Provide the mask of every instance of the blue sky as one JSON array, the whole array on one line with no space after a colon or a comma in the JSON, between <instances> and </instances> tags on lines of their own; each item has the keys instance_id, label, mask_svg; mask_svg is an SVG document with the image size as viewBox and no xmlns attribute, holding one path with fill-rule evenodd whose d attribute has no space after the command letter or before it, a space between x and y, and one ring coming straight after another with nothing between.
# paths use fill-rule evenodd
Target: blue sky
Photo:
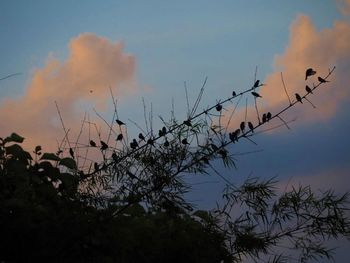
<instances>
[{"instance_id":1,"label":"blue sky","mask_svg":"<svg viewBox=\"0 0 350 263\"><path fill-rule=\"evenodd\" d=\"M23 74L0 81L0 118L9 125L0 125L1 137L14 130L27 138L38 132L31 125L37 121L42 130L52 131L56 131L53 126L56 117L49 115L55 113L53 100L65 99L64 85L57 85L57 79L51 79L44 71L53 60L61 64L55 68L59 77L66 76L66 62L74 59L69 43L81 43L85 38L78 38L84 33L91 33L93 43L115 51L123 57L132 56L133 60L129 65L123 59L115 65L122 64L129 76L118 76L114 78L113 72L106 72L107 76L119 82L117 95L120 115L138 121L143 119L142 97L149 103L153 104L154 112L169 116L172 97L175 101L177 117L185 119L186 107L183 83L186 81L190 97L194 99L204 79L208 80L201 107L214 104L217 99L229 96L233 89L238 91L251 87L255 69L258 65L258 78L267 81L266 89L276 82L273 73L279 72L281 64L286 71L286 83L292 91L298 82L293 75L300 67L315 66L323 73L336 63L337 69L331 87L320 91L320 100L315 99L316 111L304 104L287 117L297 117L290 132L284 128L273 134L262 134L256 137L257 147L244 143L236 151L262 150L257 153L238 157L238 169L224 174L234 182L240 182L250 175L268 177L278 175L283 182L305 183L314 185L317 190L332 187L341 192L350 190L349 168L350 161L348 132L350 128L349 107L350 44L349 17L341 13L335 2L330 0L289 1L244 1L122 1L12 1L2 0L0 12L0 49L2 53L0 64L0 77L19 72ZM81 118L80 105L92 108L108 95L108 89L106 84L103 91L96 91L100 97L95 101L74 91L69 91L70 99L65 116L75 115L73 123ZM222 182L195 186L195 192L192 198L208 208L220 193ZM36 90L35 78L40 75L57 89L48 92L44 86ZM36 105L30 104L33 100L32 96L49 102ZM276 98L269 100L273 109L277 109L280 105ZM123 42L123 48L109 46L116 42ZM133 80L132 89L122 81ZM30 122L18 118L22 113ZM316 53L307 43L315 45ZM334 21L341 21L341 25L335 25ZM33 113L27 116L29 109L33 109ZM44 91L45 96L40 97L40 91ZM211 181L220 181L211 176ZM71 81L72 77L67 77L67 82ZM275 61L278 54L281 60ZM300 58L308 58L306 62Z\"/></svg>"}]
</instances>

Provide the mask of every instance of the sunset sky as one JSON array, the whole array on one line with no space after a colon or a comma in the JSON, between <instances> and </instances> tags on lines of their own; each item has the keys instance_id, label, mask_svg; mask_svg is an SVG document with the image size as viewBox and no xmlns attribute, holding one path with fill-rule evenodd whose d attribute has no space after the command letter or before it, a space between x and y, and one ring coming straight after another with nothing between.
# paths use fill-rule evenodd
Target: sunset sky
<instances>
[{"instance_id":1,"label":"sunset sky","mask_svg":"<svg viewBox=\"0 0 350 263\"><path fill-rule=\"evenodd\" d=\"M280 78L282 70L289 93L303 92L305 83L305 68L312 67L317 70L317 75L324 76L333 65L337 68L330 78L331 82L321 87L311 99L317 109L305 102L284 116L289 120L296 118L289 131L285 127L255 136L256 146L243 142L237 152L258 151L257 153L237 156L238 169L225 174L231 182L241 182L249 176L278 177L283 185L311 184L316 190L332 187L338 192L350 191L350 138L350 4L350 0L266 1L257 0L203 1L49 1L44 0L26 1L2 0L0 6L0 28L1 42L0 78L16 72L22 74L0 81L0 136L4 137L14 131L25 137L28 145L42 144L43 148L52 149L63 135L54 101L58 103L67 126L73 129L82 119L86 110L92 119L96 117L91 109L95 108L105 116L110 116L111 104L109 87L113 88L118 101L119 116L126 121L130 119L142 123L143 119L142 98L153 107L154 115L170 116L172 98L175 102L175 112L180 120L186 118L185 81L192 105L204 80L208 78L200 109L215 104L217 100L230 96L233 90L242 91L253 86L255 67L258 67L257 77L267 84L260 89L266 109L275 112L288 102L283 91ZM213 176L204 180L212 182L194 186L196 194L192 197L205 207L211 207L220 193L222 182ZM340 250L336 262L344 262L341 257L350 246L347 242ZM136 127L129 123L131 129Z\"/></svg>"}]
</instances>

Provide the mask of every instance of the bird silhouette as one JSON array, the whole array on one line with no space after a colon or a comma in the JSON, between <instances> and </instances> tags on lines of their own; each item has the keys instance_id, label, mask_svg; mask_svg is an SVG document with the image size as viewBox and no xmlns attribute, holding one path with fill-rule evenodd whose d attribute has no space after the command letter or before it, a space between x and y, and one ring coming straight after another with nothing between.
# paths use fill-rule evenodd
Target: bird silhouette
<instances>
[{"instance_id":1,"label":"bird silhouette","mask_svg":"<svg viewBox=\"0 0 350 263\"><path fill-rule=\"evenodd\" d=\"M241 131L240 129L236 129L235 132L236 137L238 137L240 135Z\"/></svg>"},{"instance_id":2,"label":"bird silhouette","mask_svg":"<svg viewBox=\"0 0 350 263\"><path fill-rule=\"evenodd\" d=\"M159 137L162 137L164 134L162 130L159 130L158 133Z\"/></svg>"},{"instance_id":3,"label":"bird silhouette","mask_svg":"<svg viewBox=\"0 0 350 263\"><path fill-rule=\"evenodd\" d=\"M70 148L69 151L70 154L73 159L74 159L74 152L72 148Z\"/></svg>"},{"instance_id":4,"label":"bird silhouette","mask_svg":"<svg viewBox=\"0 0 350 263\"><path fill-rule=\"evenodd\" d=\"M307 78L311 76L316 74L316 70L315 72L312 68L308 68L306 71L305 76L305 80L307 80Z\"/></svg>"},{"instance_id":5,"label":"bird silhouette","mask_svg":"<svg viewBox=\"0 0 350 263\"><path fill-rule=\"evenodd\" d=\"M302 97L297 93L295 93L295 96L298 102L302 103Z\"/></svg>"},{"instance_id":6,"label":"bird silhouette","mask_svg":"<svg viewBox=\"0 0 350 263\"><path fill-rule=\"evenodd\" d=\"M222 109L222 105L221 104L217 104L216 106L216 110L219 111L223 110Z\"/></svg>"},{"instance_id":7,"label":"bird silhouette","mask_svg":"<svg viewBox=\"0 0 350 263\"><path fill-rule=\"evenodd\" d=\"M321 77L318 77L318 81L321 83L323 83L330 82L326 80Z\"/></svg>"},{"instance_id":8,"label":"bird silhouette","mask_svg":"<svg viewBox=\"0 0 350 263\"><path fill-rule=\"evenodd\" d=\"M240 127L241 131L244 132L245 126L245 122L241 122Z\"/></svg>"},{"instance_id":9,"label":"bird silhouette","mask_svg":"<svg viewBox=\"0 0 350 263\"><path fill-rule=\"evenodd\" d=\"M248 126L251 131L254 132L254 127L252 123L250 122L248 122Z\"/></svg>"},{"instance_id":10,"label":"bird silhouette","mask_svg":"<svg viewBox=\"0 0 350 263\"><path fill-rule=\"evenodd\" d=\"M112 154L112 158L115 162L119 162L119 159L116 153L114 151Z\"/></svg>"},{"instance_id":11,"label":"bird silhouette","mask_svg":"<svg viewBox=\"0 0 350 263\"><path fill-rule=\"evenodd\" d=\"M145 138L142 133L139 133L138 138L141 140L145 141Z\"/></svg>"},{"instance_id":12,"label":"bird silhouette","mask_svg":"<svg viewBox=\"0 0 350 263\"><path fill-rule=\"evenodd\" d=\"M180 142L185 145L189 144L187 140L187 138L185 138Z\"/></svg>"},{"instance_id":13,"label":"bird silhouette","mask_svg":"<svg viewBox=\"0 0 350 263\"><path fill-rule=\"evenodd\" d=\"M229 137L232 142L235 142L237 138L235 133L234 132L230 132L232 133L229 133Z\"/></svg>"},{"instance_id":14,"label":"bird silhouette","mask_svg":"<svg viewBox=\"0 0 350 263\"><path fill-rule=\"evenodd\" d=\"M101 148L99 149L104 150L108 149L108 146L104 141L100 141L101 145Z\"/></svg>"},{"instance_id":15,"label":"bird silhouette","mask_svg":"<svg viewBox=\"0 0 350 263\"><path fill-rule=\"evenodd\" d=\"M270 113L269 111L266 115L266 120L269 121L272 117L271 111Z\"/></svg>"},{"instance_id":16,"label":"bird silhouette","mask_svg":"<svg viewBox=\"0 0 350 263\"><path fill-rule=\"evenodd\" d=\"M150 139L147 140L147 144L154 146L154 140L150 138Z\"/></svg>"},{"instance_id":17,"label":"bird silhouette","mask_svg":"<svg viewBox=\"0 0 350 263\"><path fill-rule=\"evenodd\" d=\"M119 134L116 139L117 141L121 141L123 138L123 134Z\"/></svg>"},{"instance_id":18,"label":"bird silhouette","mask_svg":"<svg viewBox=\"0 0 350 263\"><path fill-rule=\"evenodd\" d=\"M138 143L137 143L136 139L132 139L134 140L130 143L130 148L135 149L138 147Z\"/></svg>"},{"instance_id":19,"label":"bird silhouette","mask_svg":"<svg viewBox=\"0 0 350 263\"><path fill-rule=\"evenodd\" d=\"M164 143L164 146L167 147L170 145L169 141L166 139Z\"/></svg>"},{"instance_id":20,"label":"bird silhouette","mask_svg":"<svg viewBox=\"0 0 350 263\"><path fill-rule=\"evenodd\" d=\"M252 91L254 92L251 92L252 95L257 98L258 97L262 98L262 97L259 93Z\"/></svg>"},{"instance_id":21,"label":"bird silhouette","mask_svg":"<svg viewBox=\"0 0 350 263\"><path fill-rule=\"evenodd\" d=\"M98 163L94 162L94 169L96 173L99 169L99 167Z\"/></svg>"},{"instance_id":22,"label":"bird silhouette","mask_svg":"<svg viewBox=\"0 0 350 263\"><path fill-rule=\"evenodd\" d=\"M119 126L124 125L126 124L118 119L116 119L116 121Z\"/></svg>"},{"instance_id":23,"label":"bird silhouette","mask_svg":"<svg viewBox=\"0 0 350 263\"><path fill-rule=\"evenodd\" d=\"M185 120L183 123L187 126L191 127L192 125L190 120Z\"/></svg>"},{"instance_id":24,"label":"bird silhouette","mask_svg":"<svg viewBox=\"0 0 350 263\"><path fill-rule=\"evenodd\" d=\"M236 96L236 92L234 91L232 91L232 96L235 97Z\"/></svg>"},{"instance_id":25,"label":"bird silhouette","mask_svg":"<svg viewBox=\"0 0 350 263\"><path fill-rule=\"evenodd\" d=\"M261 80L256 80L253 87L255 88L259 87L260 81Z\"/></svg>"},{"instance_id":26,"label":"bird silhouette","mask_svg":"<svg viewBox=\"0 0 350 263\"><path fill-rule=\"evenodd\" d=\"M313 94L312 90L307 84L305 88L305 90L308 92L306 93L310 93Z\"/></svg>"},{"instance_id":27,"label":"bird silhouette","mask_svg":"<svg viewBox=\"0 0 350 263\"><path fill-rule=\"evenodd\" d=\"M92 140L90 140L89 144L90 142L90 146L95 147L96 147L96 143Z\"/></svg>"},{"instance_id":28,"label":"bird silhouette","mask_svg":"<svg viewBox=\"0 0 350 263\"><path fill-rule=\"evenodd\" d=\"M267 120L267 115L265 112L262 117L262 121L264 124Z\"/></svg>"}]
</instances>

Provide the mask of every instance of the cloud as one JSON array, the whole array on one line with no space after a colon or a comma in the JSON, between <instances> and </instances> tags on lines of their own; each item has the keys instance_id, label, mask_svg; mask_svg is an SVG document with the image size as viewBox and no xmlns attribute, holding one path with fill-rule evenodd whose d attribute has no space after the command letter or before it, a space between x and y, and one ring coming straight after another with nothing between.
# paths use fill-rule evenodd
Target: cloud
<instances>
[{"instance_id":1,"label":"cloud","mask_svg":"<svg viewBox=\"0 0 350 263\"><path fill-rule=\"evenodd\" d=\"M305 84L311 86L318 83L316 76L325 76L328 72L329 67L337 66L334 74L330 78L331 82L325 86L321 86L316 95L308 97L316 104L317 110L313 109L307 102L295 108L294 113L304 121L310 122L317 121L325 121L332 117L337 112L338 106L348 98L350 91L348 86L350 82L350 75L348 74L350 67L350 25L345 21L336 21L331 28L324 29L320 31L317 31L310 18L304 15L299 15L291 26L289 42L285 50L284 54L276 56L275 63L276 72L270 75L266 79L267 85L261 88L261 93L266 103L274 109L280 108L288 102L281 82L280 71L282 71L288 92L291 98L295 100L295 93L305 94ZM305 81L305 70L310 67L317 69L317 74L313 77Z\"/></svg>"},{"instance_id":2,"label":"cloud","mask_svg":"<svg viewBox=\"0 0 350 263\"><path fill-rule=\"evenodd\" d=\"M350 0L336 0L337 5L339 10L340 10L343 15L348 16L350 15Z\"/></svg>"},{"instance_id":3,"label":"cloud","mask_svg":"<svg viewBox=\"0 0 350 263\"><path fill-rule=\"evenodd\" d=\"M135 58L123 51L123 44L119 42L113 43L107 39L90 33L83 33L72 39L69 44L69 56L63 63L52 56L48 57L46 64L43 68L35 70L31 81L22 97L17 99L8 98L2 101L0 108L0 134L5 136L14 131L27 138L27 143L31 146L40 144L46 149L56 147L56 140L62 137L63 133L54 101L58 104L67 129L79 128L84 112L84 104L95 105L100 110L106 109L107 102L110 98L109 86L116 91L116 95L122 95L135 90Z\"/></svg>"}]
</instances>

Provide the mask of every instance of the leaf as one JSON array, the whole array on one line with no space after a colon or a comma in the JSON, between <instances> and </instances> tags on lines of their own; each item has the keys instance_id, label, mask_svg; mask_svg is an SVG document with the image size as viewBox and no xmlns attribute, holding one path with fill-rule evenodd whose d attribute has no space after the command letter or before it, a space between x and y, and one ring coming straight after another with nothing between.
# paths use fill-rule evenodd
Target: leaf
<instances>
[{"instance_id":1,"label":"leaf","mask_svg":"<svg viewBox=\"0 0 350 263\"><path fill-rule=\"evenodd\" d=\"M15 133L12 133L11 135L5 138L4 143L10 142L14 142L21 143L24 141L24 137L21 136Z\"/></svg>"},{"instance_id":2,"label":"leaf","mask_svg":"<svg viewBox=\"0 0 350 263\"><path fill-rule=\"evenodd\" d=\"M62 159L61 159L59 163L59 164L64 166L70 169L77 169L77 166L75 160L71 158L67 157Z\"/></svg>"},{"instance_id":3,"label":"leaf","mask_svg":"<svg viewBox=\"0 0 350 263\"><path fill-rule=\"evenodd\" d=\"M13 145L6 147L5 146L6 154L11 155L18 158L28 160L32 160L32 159L31 155L27 152L23 150L23 149L20 145L16 144Z\"/></svg>"},{"instance_id":4,"label":"leaf","mask_svg":"<svg viewBox=\"0 0 350 263\"><path fill-rule=\"evenodd\" d=\"M55 161L59 161L61 160L56 154L52 153L44 153L40 159L41 160L48 160Z\"/></svg>"}]
</instances>

